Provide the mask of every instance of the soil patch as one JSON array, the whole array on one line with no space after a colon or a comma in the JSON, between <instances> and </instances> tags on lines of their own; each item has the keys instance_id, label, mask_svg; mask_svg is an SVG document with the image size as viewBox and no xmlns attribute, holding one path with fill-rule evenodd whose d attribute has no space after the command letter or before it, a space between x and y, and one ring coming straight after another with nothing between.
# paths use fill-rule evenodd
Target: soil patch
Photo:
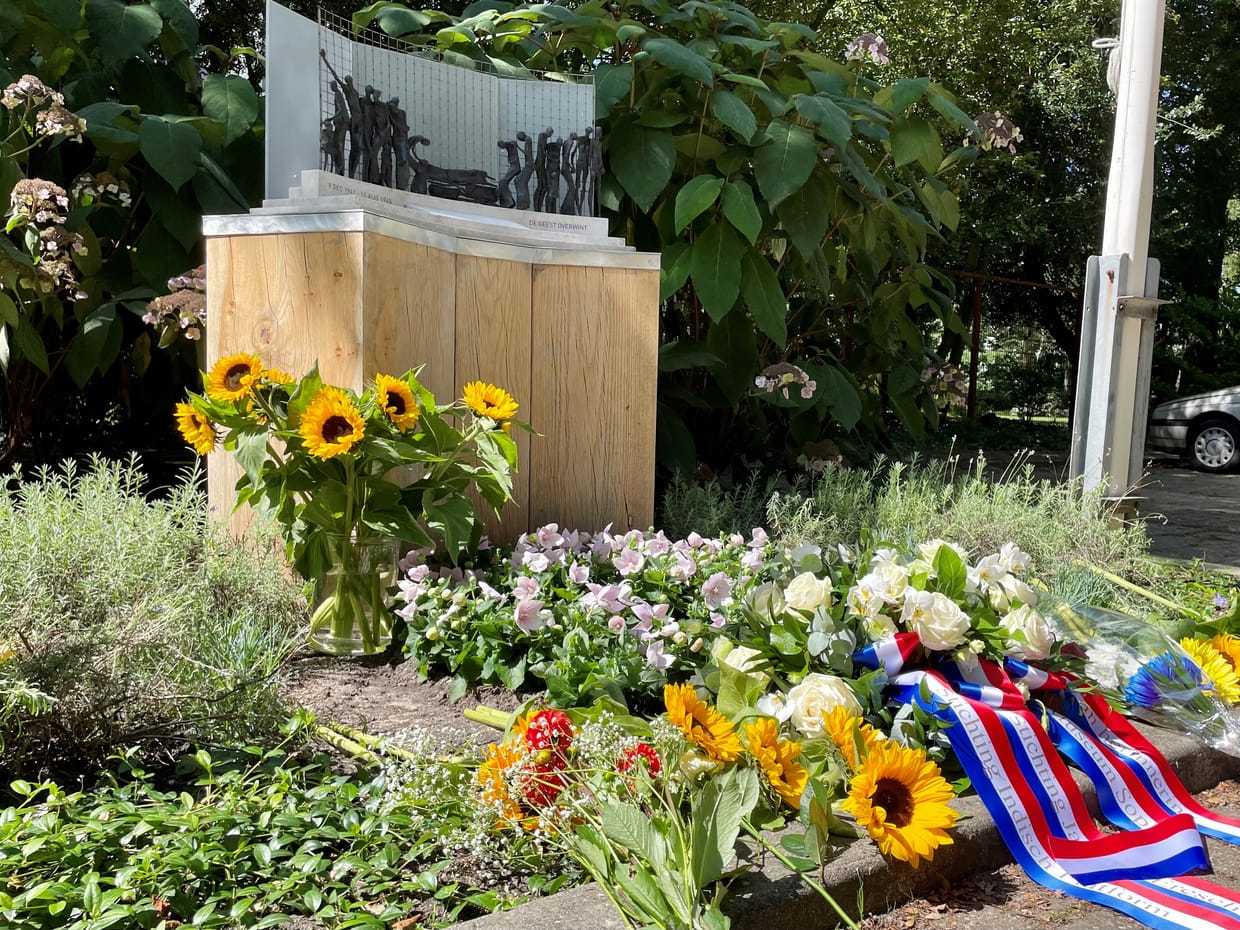
<instances>
[{"instance_id":1,"label":"soil patch","mask_svg":"<svg viewBox=\"0 0 1240 930\"><path fill-rule=\"evenodd\" d=\"M284 694L290 701L313 712L320 722L337 721L376 735L390 735L413 729L421 729L444 736L459 735L493 739L498 735L495 730L467 719L462 712L479 704L505 711L514 710L529 695L518 695L503 688L481 687L470 689L459 702L449 700L450 679L420 681L416 664L388 654L362 657L339 657L318 655L307 652L297 654L290 665Z\"/></svg>"}]
</instances>

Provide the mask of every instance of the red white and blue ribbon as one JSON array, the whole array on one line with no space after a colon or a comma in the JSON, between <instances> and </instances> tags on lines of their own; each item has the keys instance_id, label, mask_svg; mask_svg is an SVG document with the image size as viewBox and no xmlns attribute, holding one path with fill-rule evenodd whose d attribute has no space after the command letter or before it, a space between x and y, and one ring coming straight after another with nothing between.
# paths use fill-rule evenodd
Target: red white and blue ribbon
<instances>
[{"instance_id":1,"label":"red white and blue ribbon","mask_svg":"<svg viewBox=\"0 0 1240 930\"><path fill-rule=\"evenodd\" d=\"M866 647L854 657L859 664L886 668L898 700L914 703L946 723L952 747L1018 862L1037 882L1078 898L1112 907L1157 930L1240 930L1240 893L1185 875L1209 869L1201 831L1240 844L1240 822L1210 813L1193 800L1152 745L1094 694L1074 695L1069 678L1019 663L940 663L932 670L894 672L892 654L913 655L907 641ZM1107 835L1096 828L1079 790L1060 755L1061 751L1096 782L1104 814L1125 832ZM1065 689L1068 714L1031 711L1016 681L1032 689Z\"/></svg>"}]
</instances>

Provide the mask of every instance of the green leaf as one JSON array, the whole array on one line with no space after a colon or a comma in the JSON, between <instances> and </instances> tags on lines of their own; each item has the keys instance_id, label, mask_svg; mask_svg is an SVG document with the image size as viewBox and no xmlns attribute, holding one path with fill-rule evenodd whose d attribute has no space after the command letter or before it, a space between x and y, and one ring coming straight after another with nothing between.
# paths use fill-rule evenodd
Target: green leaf
<instances>
[{"instance_id":1,"label":"green leaf","mask_svg":"<svg viewBox=\"0 0 1240 930\"><path fill-rule=\"evenodd\" d=\"M256 486L260 484L262 467L267 458L267 433L261 429L236 434L236 445L235 457L238 464L243 470L250 483ZM325 497L321 492L317 492L312 502L318 503Z\"/></svg>"},{"instance_id":2,"label":"green leaf","mask_svg":"<svg viewBox=\"0 0 1240 930\"><path fill-rule=\"evenodd\" d=\"M609 135L608 142L611 168L625 190L643 212L648 212L671 178L675 162L675 137L667 130L641 126L630 121L619 124Z\"/></svg>"},{"instance_id":3,"label":"green leaf","mask_svg":"<svg viewBox=\"0 0 1240 930\"><path fill-rule=\"evenodd\" d=\"M619 65L602 65L597 69L595 77L595 90L597 117L601 121L616 104L629 95L632 84L634 71L633 64L630 62Z\"/></svg>"},{"instance_id":4,"label":"green leaf","mask_svg":"<svg viewBox=\"0 0 1240 930\"><path fill-rule=\"evenodd\" d=\"M716 223L708 228L692 246L691 271L695 292L709 315L717 321L726 315L735 303L740 290L741 260L746 247L730 224Z\"/></svg>"},{"instance_id":5,"label":"green leaf","mask_svg":"<svg viewBox=\"0 0 1240 930\"><path fill-rule=\"evenodd\" d=\"M817 389L816 395L825 398L832 416L846 432L852 430L860 420L862 409L861 397L857 390L845 375L835 366L825 365L813 367Z\"/></svg>"},{"instance_id":6,"label":"green leaf","mask_svg":"<svg viewBox=\"0 0 1240 930\"><path fill-rule=\"evenodd\" d=\"M700 344L678 340L674 340L659 347L658 367L661 372L668 372L698 367L709 367L719 363L719 358Z\"/></svg>"},{"instance_id":7,"label":"green leaf","mask_svg":"<svg viewBox=\"0 0 1240 930\"><path fill-rule=\"evenodd\" d=\"M929 78L903 78L895 84L881 90L873 96L874 102L879 105L887 107L897 114L901 113L918 101L927 91L930 85Z\"/></svg>"},{"instance_id":8,"label":"green leaf","mask_svg":"<svg viewBox=\"0 0 1240 930\"><path fill-rule=\"evenodd\" d=\"M656 459L660 466L687 479L693 474L697 461L696 447L692 435L683 419L676 410L667 404L659 403L657 407L656 428ZM4 329L0 328L0 336Z\"/></svg>"},{"instance_id":9,"label":"green leaf","mask_svg":"<svg viewBox=\"0 0 1240 930\"><path fill-rule=\"evenodd\" d=\"M712 111L722 124L731 130L744 142L749 142L757 129L757 120L751 109L735 94L723 88L717 88L711 92L710 103Z\"/></svg>"},{"instance_id":10,"label":"green leaf","mask_svg":"<svg viewBox=\"0 0 1240 930\"><path fill-rule=\"evenodd\" d=\"M753 386L753 378L760 366L753 325L744 314L730 314L710 328L707 335L707 346L722 360L712 370L721 390L729 403L736 404Z\"/></svg>"},{"instance_id":11,"label":"green leaf","mask_svg":"<svg viewBox=\"0 0 1240 930\"><path fill-rule=\"evenodd\" d=\"M761 331L783 348L787 340L787 303L775 272L766 257L753 249L745 251L742 263L741 290L747 307Z\"/></svg>"},{"instance_id":12,"label":"green leaf","mask_svg":"<svg viewBox=\"0 0 1240 930\"><path fill-rule=\"evenodd\" d=\"M109 101L99 101L78 109L77 114L87 121L86 136L95 141L122 144L137 142L138 134L131 130L117 127L114 120L122 114L127 114L136 118L139 112L138 107Z\"/></svg>"},{"instance_id":13,"label":"green leaf","mask_svg":"<svg viewBox=\"0 0 1240 930\"><path fill-rule=\"evenodd\" d=\"M668 861L667 841L658 834L647 817L641 810L624 803L609 803L604 810L602 821L603 834L609 839L642 856L650 866L660 871Z\"/></svg>"},{"instance_id":14,"label":"green leaf","mask_svg":"<svg viewBox=\"0 0 1240 930\"><path fill-rule=\"evenodd\" d=\"M128 5L120 0L88 0L86 11L87 25L98 43L100 56L106 65L114 66L137 55L159 36L163 28L163 21L158 12L148 3Z\"/></svg>"},{"instance_id":15,"label":"green leaf","mask_svg":"<svg viewBox=\"0 0 1240 930\"><path fill-rule=\"evenodd\" d=\"M895 166L900 167L925 158L931 151L934 141L934 131L927 121L918 117L914 117L898 121L892 126L890 140Z\"/></svg>"},{"instance_id":16,"label":"green leaf","mask_svg":"<svg viewBox=\"0 0 1240 930\"><path fill-rule=\"evenodd\" d=\"M748 240L751 245L756 244L762 228L762 218L755 201L752 189L744 179L726 182L722 194L722 204L724 215Z\"/></svg>"},{"instance_id":17,"label":"green leaf","mask_svg":"<svg viewBox=\"0 0 1240 930\"><path fill-rule=\"evenodd\" d=\"M193 177L198 167L198 160L202 145L202 137L190 126L156 116L147 116L142 122L139 132L139 146L142 154L158 174L162 177L176 190Z\"/></svg>"},{"instance_id":18,"label":"green leaf","mask_svg":"<svg viewBox=\"0 0 1240 930\"><path fill-rule=\"evenodd\" d=\"M801 255L808 258L819 250L832 218L829 191L820 176L812 175L802 187L782 202L777 209L777 216Z\"/></svg>"},{"instance_id":19,"label":"green leaf","mask_svg":"<svg viewBox=\"0 0 1240 930\"><path fill-rule=\"evenodd\" d=\"M702 84L709 86L714 83L714 73L712 63L706 58L674 40L660 37L647 39L643 46L643 50L648 52L654 60L672 70L690 77Z\"/></svg>"},{"instance_id":20,"label":"green leaf","mask_svg":"<svg viewBox=\"0 0 1240 930\"><path fill-rule=\"evenodd\" d=\"M765 128L770 140L756 150L754 158L754 169L761 192L772 207L800 188L809 177L818 159L816 143L811 133L802 126L775 119Z\"/></svg>"},{"instance_id":21,"label":"green leaf","mask_svg":"<svg viewBox=\"0 0 1240 930\"><path fill-rule=\"evenodd\" d=\"M961 597L964 593L967 581L967 570L960 556L949 546L945 544L940 546L935 556L933 564L935 575L935 589L950 598L955 599Z\"/></svg>"},{"instance_id":22,"label":"green leaf","mask_svg":"<svg viewBox=\"0 0 1240 930\"><path fill-rule=\"evenodd\" d=\"M19 353L45 374L49 374L49 360L42 340L34 326L28 323L24 325L17 325L13 330L13 347L17 349Z\"/></svg>"},{"instance_id":23,"label":"green leaf","mask_svg":"<svg viewBox=\"0 0 1240 930\"><path fill-rule=\"evenodd\" d=\"M742 821L749 815L758 799L758 785L756 773L752 768L735 767L709 780L692 798L690 831L692 878L696 888L703 889L722 876L727 865L734 856L734 849Z\"/></svg>"},{"instance_id":24,"label":"green leaf","mask_svg":"<svg viewBox=\"0 0 1240 930\"><path fill-rule=\"evenodd\" d=\"M606 881L612 873L611 865L612 861L605 841L599 832L587 823L580 823L573 826L572 853L596 881Z\"/></svg>"},{"instance_id":25,"label":"green leaf","mask_svg":"<svg viewBox=\"0 0 1240 930\"><path fill-rule=\"evenodd\" d=\"M197 52L199 44L199 30L197 18L184 0L151 0L151 5L179 37L187 50L191 55Z\"/></svg>"},{"instance_id":26,"label":"green leaf","mask_svg":"<svg viewBox=\"0 0 1240 930\"><path fill-rule=\"evenodd\" d=\"M723 179L708 175L700 175L687 182L677 194L675 204L675 229L678 234L695 219L714 204L724 183Z\"/></svg>"},{"instance_id":27,"label":"green leaf","mask_svg":"<svg viewBox=\"0 0 1240 930\"><path fill-rule=\"evenodd\" d=\"M7 324L14 327L18 326L19 316L18 309L12 298L0 290L0 324Z\"/></svg>"},{"instance_id":28,"label":"green leaf","mask_svg":"<svg viewBox=\"0 0 1240 930\"><path fill-rule=\"evenodd\" d=\"M927 98L932 107L943 116L967 132L975 133L979 130L974 120L957 105L953 96L939 84L932 83L928 85Z\"/></svg>"},{"instance_id":29,"label":"green leaf","mask_svg":"<svg viewBox=\"0 0 1240 930\"><path fill-rule=\"evenodd\" d=\"M432 491L427 491L428 500L423 504L427 527L442 536L448 555L454 562L469 543L477 520L472 504L465 497L449 497L440 501L429 500Z\"/></svg>"},{"instance_id":30,"label":"green leaf","mask_svg":"<svg viewBox=\"0 0 1240 930\"><path fill-rule=\"evenodd\" d=\"M115 303L107 303L96 308L83 321L80 329L71 342L65 360L66 368L78 387L82 388L96 371L103 372L110 368L119 352L124 327L118 317Z\"/></svg>"},{"instance_id":31,"label":"green leaf","mask_svg":"<svg viewBox=\"0 0 1240 930\"><path fill-rule=\"evenodd\" d=\"M682 288L690 275L692 252L691 244L683 241L676 241L667 246L662 253L660 273L660 300L666 300Z\"/></svg>"},{"instance_id":32,"label":"green leaf","mask_svg":"<svg viewBox=\"0 0 1240 930\"><path fill-rule=\"evenodd\" d=\"M238 75L209 74L204 80L202 92L202 110L207 116L225 125L225 146L245 133L254 123L260 112L260 101L249 81Z\"/></svg>"},{"instance_id":33,"label":"green leaf","mask_svg":"<svg viewBox=\"0 0 1240 930\"><path fill-rule=\"evenodd\" d=\"M837 146L845 146L851 137L852 121L848 114L837 104L826 95L801 95L796 96L794 103L799 113L819 127L823 135Z\"/></svg>"}]
</instances>

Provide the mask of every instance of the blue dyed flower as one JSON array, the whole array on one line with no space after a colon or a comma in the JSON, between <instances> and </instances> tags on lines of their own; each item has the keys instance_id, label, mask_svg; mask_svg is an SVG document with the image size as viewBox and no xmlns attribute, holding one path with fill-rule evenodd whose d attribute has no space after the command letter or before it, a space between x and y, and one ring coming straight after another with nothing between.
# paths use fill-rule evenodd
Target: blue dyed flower
<instances>
[{"instance_id":1,"label":"blue dyed flower","mask_svg":"<svg viewBox=\"0 0 1240 930\"><path fill-rule=\"evenodd\" d=\"M1124 698L1134 705L1151 708L1167 700L1183 703L1200 694L1204 683L1204 677L1199 667L1190 659L1168 651L1146 663L1132 675L1124 689Z\"/></svg>"}]
</instances>

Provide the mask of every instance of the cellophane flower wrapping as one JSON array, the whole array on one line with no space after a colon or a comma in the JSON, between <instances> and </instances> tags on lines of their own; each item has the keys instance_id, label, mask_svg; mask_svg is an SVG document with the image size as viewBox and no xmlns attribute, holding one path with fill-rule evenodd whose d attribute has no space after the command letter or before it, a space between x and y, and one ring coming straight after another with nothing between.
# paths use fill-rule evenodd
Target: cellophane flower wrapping
<instances>
[{"instance_id":1,"label":"cellophane flower wrapping","mask_svg":"<svg viewBox=\"0 0 1240 930\"><path fill-rule=\"evenodd\" d=\"M1136 718L1188 734L1215 749L1240 757L1240 713L1221 698L1211 678L1177 641L1156 626L1135 616L1103 608L1077 605L1062 601L1046 606L1045 615L1056 625L1058 637L1079 643L1087 651L1084 679L1102 689L1112 700L1125 704L1128 713Z\"/></svg>"}]
</instances>

